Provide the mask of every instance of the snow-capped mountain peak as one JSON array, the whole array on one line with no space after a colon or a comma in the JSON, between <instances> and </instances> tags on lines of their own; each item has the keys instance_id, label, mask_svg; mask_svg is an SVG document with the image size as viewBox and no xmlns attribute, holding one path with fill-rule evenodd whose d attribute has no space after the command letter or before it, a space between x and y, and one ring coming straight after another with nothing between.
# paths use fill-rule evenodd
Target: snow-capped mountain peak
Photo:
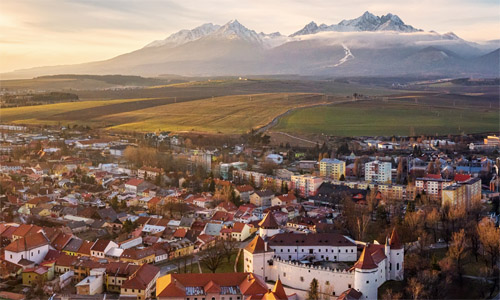
<instances>
[{"instance_id":1,"label":"snow-capped mountain peak","mask_svg":"<svg viewBox=\"0 0 500 300\"><path fill-rule=\"evenodd\" d=\"M238 20L234 19L222 26L212 34L211 33L210 38L217 38L238 39L243 40L248 42L257 43L261 44L262 42L258 34L253 30L248 29L248 28L241 24Z\"/></svg>"},{"instance_id":2,"label":"snow-capped mountain peak","mask_svg":"<svg viewBox=\"0 0 500 300\"><path fill-rule=\"evenodd\" d=\"M168 45L177 46L192 41L199 39L212 33L219 29L221 25L215 25L211 23L206 23L191 30L185 29L181 30L178 32L171 35L163 40L158 40L151 43L144 47L156 47Z\"/></svg>"},{"instance_id":3,"label":"snow-capped mountain peak","mask_svg":"<svg viewBox=\"0 0 500 300\"><path fill-rule=\"evenodd\" d=\"M315 22L312 22L308 24L302 29L291 35L294 36L310 34L314 34L318 32L327 31L348 32L371 31L387 31L410 32L415 32L420 30L406 24L396 15L390 13L379 17L367 11L364 14L357 18L349 20L343 20L337 24L329 25L323 25L317 26Z\"/></svg>"}]
</instances>

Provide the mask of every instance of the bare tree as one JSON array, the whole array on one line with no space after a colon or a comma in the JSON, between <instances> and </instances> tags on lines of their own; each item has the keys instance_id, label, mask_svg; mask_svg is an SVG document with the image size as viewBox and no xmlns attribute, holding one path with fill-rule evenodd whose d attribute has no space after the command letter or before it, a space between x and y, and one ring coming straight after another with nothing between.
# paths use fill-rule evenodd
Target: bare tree
<instances>
[{"instance_id":1,"label":"bare tree","mask_svg":"<svg viewBox=\"0 0 500 300\"><path fill-rule=\"evenodd\" d=\"M456 267L457 271L460 281L462 280L464 260L466 256L467 251L467 247L464 228L452 234L452 241L447 253L448 257L453 261Z\"/></svg>"},{"instance_id":2,"label":"bare tree","mask_svg":"<svg viewBox=\"0 0 500 300\"><path fill-rule=\"evenodd\" d=\"M489 259L491 269L494 269L498 260L500 253L500 229L496 227L492 220L486 217L477 225L477 231L479 235L480 240L484 250L488 254L487 256Z\"/></svg>"},{"instance_id":3,"label":"bare tree","mask_svg":"<svg viewBox=\"0 0 500 300\"><path fill-rule=\"evenodd\" d=\"M202 252L200 262L202 264L209 270L213 273L215 273L218 268L223 262L223 250L218 242L217 244L216 242L215 246L211 247L206 250Z\"/></svg>"}]
</instances>

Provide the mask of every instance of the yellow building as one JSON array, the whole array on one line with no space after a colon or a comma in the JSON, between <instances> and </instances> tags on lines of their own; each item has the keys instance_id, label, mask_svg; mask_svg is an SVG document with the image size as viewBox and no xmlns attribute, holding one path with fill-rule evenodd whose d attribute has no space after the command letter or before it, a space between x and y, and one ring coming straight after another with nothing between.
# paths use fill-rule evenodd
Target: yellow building
<instances>
[{"instance_id":1,"label":"yellow building","mask_svg":"<svg viewBox=\"0 0 500 300\"><path fill-rule=\"evenodd\" d=\"M22 272L22 279L23 285L39 284L42 286L47 281L51 281L54 277L54 263L49 263L51 264L46 264L32 268L26 269Z\"/></svg>"},{"instance_id":2,"label":"yellow building","mask_svg":"<svg viewBox=\"0 0 500 300\"><path fill-rule=\"evenodd\" d=\"M124 250L121 256L120 257L120 261L125 262L132 263L137 265L141 265L145 264L154 263L155 259L155 252L153 248L149 247L150 248L139 249L131 248Z\"/></svg>"},{"instance_id":3,"label":"yellow building","mask_svg":"<svg viewBox=\"0 0 500 300\"><path fill-rule=\"evenodd\" d=\"M184 256L188 256L193 254L194 250L194 244L189 241L189 240L185 239L178 242L170 243L171 251L169 254L169 259L172 259Z\"/></svg>"},{"instance_id":4,"label":"yellow building","mask_svg":"<svg viewBox=\"0 0 500 300\"><path fill-rule=\"evenodd\" d=\"M320 176L323 177L331 178L335 180L339 180L342 176L345 177L346 162L336 159L325 158L320 161Z\"/></svg>"},{"instance_id":5,"label":"yellow building","mask_svg":"<svg viewBox=\"0 0 500 300\"><path fill-rule=\"evenodd\" d=\"M154 292L156 282L160 274L160 268L149 264L144 264L127 280L122 284L120 292L121 295L135 295L138 300L142 300L149 299L153 296L153 290Z\"/></svg>"}]
</instances>

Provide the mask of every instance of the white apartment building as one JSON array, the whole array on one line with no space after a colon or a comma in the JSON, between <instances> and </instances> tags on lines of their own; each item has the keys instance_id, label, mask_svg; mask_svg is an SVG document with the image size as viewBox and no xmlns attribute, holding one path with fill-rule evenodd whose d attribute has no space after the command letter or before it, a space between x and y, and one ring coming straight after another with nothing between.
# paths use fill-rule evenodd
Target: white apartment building
<instances>
[{"instance_id":1,"label":"white apartment building","mask_svg":"<svg viewBox=\"0 0 500 300\"><path fill-rule=\"evenodd\" d=\"M382 183L391 183L391 174L392 164L389 162L383 162L378 160L374 160L376 161L369 162L365 164L365 181L369 182Z\"/></svg>"}]
</instances>

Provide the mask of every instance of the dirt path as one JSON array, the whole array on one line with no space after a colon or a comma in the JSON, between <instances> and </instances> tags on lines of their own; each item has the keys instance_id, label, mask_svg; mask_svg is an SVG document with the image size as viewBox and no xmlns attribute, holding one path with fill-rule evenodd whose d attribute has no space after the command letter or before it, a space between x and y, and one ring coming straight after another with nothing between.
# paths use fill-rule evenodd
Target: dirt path
<instances>
[{"instance_id":1,"label":"dirt path","mask_svg":"<svg viewBox=\"0 0 500 300\"><path fill-rule=\"evenodd\" d=\"M272 121L256 130L257 133L263 133L270 129L278 124L279 119L287 115L296 110L300 109L316 107L323 106L327 106L340 104L354 102L358 100L343 100L341 101L333 102L317 104L312 105L308 106L295 107L290 109L283 113L275 117ZM284 134L290 137L298 139L306 142L310 142L316 144L315 142L310 141L295 137L282 132L278 133Z\"/></svg>"}]
</instances>

